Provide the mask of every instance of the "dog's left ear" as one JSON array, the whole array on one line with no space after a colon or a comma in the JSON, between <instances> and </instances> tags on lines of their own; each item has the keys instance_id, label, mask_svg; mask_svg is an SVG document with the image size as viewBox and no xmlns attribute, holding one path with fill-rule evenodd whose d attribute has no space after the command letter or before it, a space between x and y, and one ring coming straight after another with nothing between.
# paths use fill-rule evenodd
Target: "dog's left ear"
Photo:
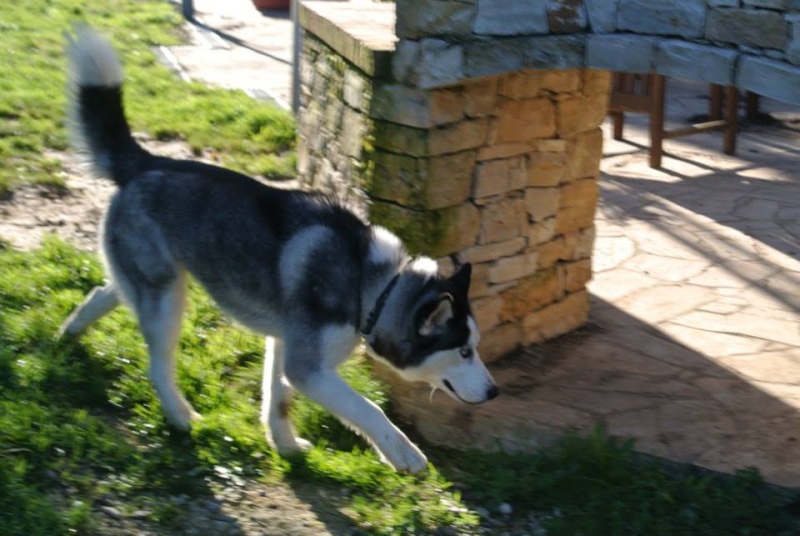
<instances>
[{"instance_id":1,"label":"dog's left ear","mask_svg":"<svg viewBox=\"0 0 800 536\"><path fill-rule=\"evenodd\" d=\"M453 296L447 292L440 295L438 300L424 306L420 316L421 320L418 326L418 333L423 336L428 336L442 329L453 316Z\"/></svg>"},{"instance_id":2,"label":"dog's left ear","mask_svg":"<svg viewBox=\"0 0 800 536\"><path fill-rule=\"evenodd\" d=\"M455 274L448 279L448 283L456 290L458 294L468 295L471 278L471 263L464 263Z\"/></svg>"}]
</instances>

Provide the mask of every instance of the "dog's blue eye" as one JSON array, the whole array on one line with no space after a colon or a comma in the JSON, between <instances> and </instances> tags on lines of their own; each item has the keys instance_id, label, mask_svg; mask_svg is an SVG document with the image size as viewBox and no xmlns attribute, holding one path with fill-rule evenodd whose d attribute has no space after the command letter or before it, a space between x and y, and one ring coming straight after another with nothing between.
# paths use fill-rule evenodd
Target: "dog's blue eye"
<instances>
[{"instance_id":1,"label":"dog's blue eye","mask_svg":"<svg viewBox=\"0 0 800 536\"><path fill-rule=\"evenodd\" d=\"M469 358L473 355L473 351L471 347L463 347L459 349L460 355L464 358Z\"/></svg>"}]
</instances>

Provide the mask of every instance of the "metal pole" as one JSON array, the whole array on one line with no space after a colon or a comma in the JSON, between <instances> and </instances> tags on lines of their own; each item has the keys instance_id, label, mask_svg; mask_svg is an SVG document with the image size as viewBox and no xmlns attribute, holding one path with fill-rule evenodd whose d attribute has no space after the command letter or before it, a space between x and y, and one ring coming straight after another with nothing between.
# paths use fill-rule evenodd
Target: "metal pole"
<instances>
[{"instance_id":1,"label":"metal pole","mask_svg":"<svg viewBox=\"0 0 800 536\"><path fill-rule=\"evenodd\" d=\"M293 0L291 3L291 18L293 22L294 35L292 65L292 87L291 110L296 114L299 108L300 90L300 74L299 76L300 62L301 42L302 34L299 19L299 12L301 0Z\"/></svg>"},{"instance_id":2,"label":"metal pole","mask_svg":"<svg viewBox=\"0 0 800 536\"><path fill-rule=\"evenodd\" d=\"M182 13L185 19L190 21L194 20L194 7L193 0L181 0Z\"/></svg>"}]
</instances>

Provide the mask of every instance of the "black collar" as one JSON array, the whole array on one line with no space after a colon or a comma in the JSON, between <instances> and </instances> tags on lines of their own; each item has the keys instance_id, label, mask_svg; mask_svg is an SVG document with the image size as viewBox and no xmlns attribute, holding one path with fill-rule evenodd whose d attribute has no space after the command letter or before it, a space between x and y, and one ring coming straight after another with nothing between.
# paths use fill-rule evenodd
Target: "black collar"
<instances>
[{"instance_id":1,"label":"black collar","mask_svg":"<svg viewBox=\"0 0 800 536\"><path fill-rule=\"evenodd\" d=\"M402 272L398 272L391 280L382 292L378 298L373 309L369 312L367 320L364 326L360 331L360 335L365 338L370 335L374 327L378 320L384 306L390 294L397 283Z\"/></svg>"}]
</instances>

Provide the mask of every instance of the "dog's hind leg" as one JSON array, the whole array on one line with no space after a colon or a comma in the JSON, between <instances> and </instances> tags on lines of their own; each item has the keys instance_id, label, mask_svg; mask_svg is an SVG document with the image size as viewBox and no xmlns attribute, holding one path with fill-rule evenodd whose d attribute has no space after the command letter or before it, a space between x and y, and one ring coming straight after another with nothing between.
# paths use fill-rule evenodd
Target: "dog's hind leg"
<instances>
[{"instance_id":1,"label":"dog's hind leg","mask_svg":"<svg viewBox=\"0 0 800 536\"><path fill-rule=\"evenodd\" d=\"M284 368L284 346L282 341L273 337L266 337L265 357L262 386L262 397L261 420L265 428L268 442L272 448L284 454L310 448L310 443L303 439L296 437L289 420L289 410L293 397L292 389L285 377Z\"/></svg>"},{"instance_id":2,"label":"dog's hind leg","mask_svg":"<svg viewBox=\"0 0 800 536\"><path fill-rule=\"evenodd\" d=\"M61 326L57 334L58 339L67 336L78 336L84 332L91 324L110 312L120 304L119 296L113 284L109 283L102 287L95 287L87 296L79 307L71 313Z\"/></svg>"},{"instance_id":3,"label":"dog's hind leg","mask_svg":"<svg viewBox=\"0 0 800 536\"><path fill-rule=\"evenodd\" d=\"M191 421L201 418L179 391L176 380L176 362L175 353L179 338L181 321L185 300L185 275L181 272L177 277L167 284L155 288L144 286L137 287L133 303L140 327L146 342L150 358L149 374L161 402L162 408L169 422L180 429L189 429Z\"/></svg>"}]
</instances>

